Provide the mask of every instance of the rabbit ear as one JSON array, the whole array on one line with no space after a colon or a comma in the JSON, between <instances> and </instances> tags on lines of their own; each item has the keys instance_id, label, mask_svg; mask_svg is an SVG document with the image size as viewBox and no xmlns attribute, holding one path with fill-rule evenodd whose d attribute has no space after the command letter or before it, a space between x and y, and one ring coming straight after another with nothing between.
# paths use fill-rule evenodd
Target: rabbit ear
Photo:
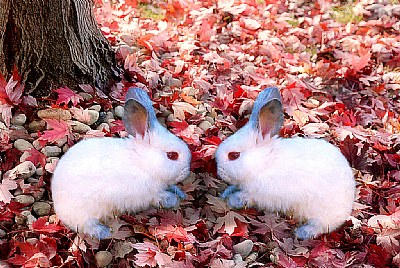
<instances>
[{"instance_id":1,"label":"rabbit ear","mask_svg":"<svg viewBox=\"0 0 400 268\"><path fill-rule=\"evenodd\" d=\"M137 134L143 137L147 131L153 128L158 121L157 121L152 102L148 96L146 92L138 88L129 88L129 89L126 95L123 120L125 127L129 134L136 136Z\"/></svg>"},{"instance_id":2,"label":"rabbit ear","mask_svg":"<svg viewBox=\"0 0 400 268\"><path fill-rule=\"evenodd\" d=\"M280 93L278 88L274 87L270 87L265 89L261 91L254 104L253 110L249 120L249 122L254 128L258 128L258 131L262 134L262 138L269 134L270 137L275 136L279 132L284 120L283 111Z\"/></svg>"}]
</instances>

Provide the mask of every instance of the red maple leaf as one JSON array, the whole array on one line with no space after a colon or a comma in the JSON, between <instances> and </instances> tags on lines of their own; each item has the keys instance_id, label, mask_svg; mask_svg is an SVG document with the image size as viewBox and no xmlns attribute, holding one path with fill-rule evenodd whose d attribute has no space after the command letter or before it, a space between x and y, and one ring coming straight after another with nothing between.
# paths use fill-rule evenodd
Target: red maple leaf
<instances>
[{"instance_id":1,"label":"red maple leaf","mask_svg":"<svg viewBox=\"0 0 400 268\"><path fill-rule=\"evenodd\" d=\"M56 102L57 106L58 105L62 103L67 104L70 102L75 106L83 99L80 95L77 94L67 87L61 87L53 91L58 92L58 98Z\"/></svg>"},{"instance_id":2,"label":"red maple leaf","mask_svg":"<svg viewBox=\"0 0 400 268\"><path fill-rule=\"evenodd\" d=\"M45 155L34 148L31 148L25 151L31 155L25 159L28 161L30 161L36 166L40 163L42 167L45 167L46 163L46 159L47 159Z\"/></svg>"},{"instance_id":3,"label":"red maple leaf","mask_svg":"<svg viewBox=\"0 0 400 268\"><path fill-rule=\"evenodd\" d=\"M64 121L59 121L55 119L49 119L45 120L51 130L45 130L43 135L40 136L39 141L42 143L49 142L51 142L64 138L66 135L69 139L71 135L71 130L69 125Z\"/></svg>"},{"instance_id":4,"label":"red maple leaf","mask_svg":"<svg viewBox=\"0 0 400 268\"><path fill-rule=\"evenodd\" d=\"M41 217L36 221L32 223L32 228L35 232L46 233L56 233L63 230L65 229L61 226L56 224L52 224L48 223L48 217Z\"/></svg>"},{"instance_id":5,"label":"red maple leaf","mask_svg":"<svg viewBox=\"0 0 400 268\"><path fill-rule=\"evenodd\" d=\"M9 80L7 83L5 79L0 73L0 104L12 104L17 105L21 103L22 99L21 99L24 88L24 86L19 82L19 78L18 74L14 71L13 75Z\"/></svg>"}]
</instances>

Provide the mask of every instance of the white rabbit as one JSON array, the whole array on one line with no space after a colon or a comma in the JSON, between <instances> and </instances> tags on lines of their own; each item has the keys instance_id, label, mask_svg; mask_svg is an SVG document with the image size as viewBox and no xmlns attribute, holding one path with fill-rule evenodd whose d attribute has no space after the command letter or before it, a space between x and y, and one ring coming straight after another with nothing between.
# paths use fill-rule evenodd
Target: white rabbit
<instances>
[{"instance_id":1,"label":"white rabbit","mask_svg":"<svg viewBox=\"0 0 400 268\"><path fill-rule=\"evenodd\" d=\"M352 170L347 160L336 147L322 139L292 138L283 139L276 136L283 124L283 111L280 94L278 88L272 87L261 92L255 102L249 121L244 127L221 143L216 152L217 172L221 179L231 184L221 195L232 209L255 205L261 209L276 211L291 212L300 221L306 221L303 225L297 228L295 232L296 236L301 239L309 239L334 230L344 223L350 216L355 196L355 182Z\"/></svg>"},{"instance_id":2,"label":"white rabbit","mask_svg":"<svg viewBox=\"0 0 400 268\"><path fill-rule=\"evenodd\" d=\"M115 213L128 212L133 212L147 208L151 205L172 208L178 206L179 200L186 196L175 184L189 175L191 154L186 144L180 139L171 133L158 122L151 101L146 93L138 88L130 88L126 96L124 117L123 119L126 129L130 135L126 138L93 138L81 141L69 149L58 163L53 176L51 187L55 211L61 221L71 229L101 239L110 237L110 229L99 222L110 217Z\"/></svg>"}]
</instances>

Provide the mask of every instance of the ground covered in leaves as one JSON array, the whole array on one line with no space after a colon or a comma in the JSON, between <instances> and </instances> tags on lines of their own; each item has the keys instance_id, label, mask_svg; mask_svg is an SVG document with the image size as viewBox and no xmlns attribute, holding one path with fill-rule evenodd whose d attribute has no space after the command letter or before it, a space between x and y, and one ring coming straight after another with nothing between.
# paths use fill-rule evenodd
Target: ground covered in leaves
<instances>
[{"instance_id":1,"label":"ground covered in leaves","mask_svg":"<svg viewBox=\"0 0 400 268\"><path fill-rule=\"evenodd\" d=\"M82 85L78 94L67 88L58 88L50 98L38 100L22 94L23 89L17 73L10 77L0 79L0 267L33 267L239 267L394 267L400 265L400 170L399 138L400 46L400 7L396 1L376 1L362 0L349 3L336 1L257 1L253 0L199 1L192 0L132 1L110 4L97 0L95 13L102 30L116 50L123 74L106 95L89 85ZM68 148L81 139L97 136L126 136L121 120L123 96L129 86L145 88L151 96L159 118L172 132L188 143L193 154L192 175L180 184L188 197L177 210L150 209L141 213L121 216L113 223L114 237L100 242L68 231L57 219L53 211L50 188L51 176L58 159ZM280 87L285 110L285 125L281 132L283 137L300 136L326 139L339 147L352 165L357 183L357 195L353 213L354 219L333 233L308 241L298 241L292 234L296 224L289 216L252 209L233 211L217 196L227 186L216 177L213 155L219 143L238 129L247 121L254 100L261 89L274 85Z\"/></svg>"}]
</instances>

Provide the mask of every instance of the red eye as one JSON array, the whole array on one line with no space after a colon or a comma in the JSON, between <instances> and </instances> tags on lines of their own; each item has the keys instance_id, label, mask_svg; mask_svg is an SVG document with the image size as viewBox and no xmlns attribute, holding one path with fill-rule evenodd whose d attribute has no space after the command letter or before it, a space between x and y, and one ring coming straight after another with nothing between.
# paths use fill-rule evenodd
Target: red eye
<instances>
[{"instance_id":1,"label":"red eye","mask_svg":"<svg viewBox=\"0 0 400 268\"><path fill-rule=\"evenodd\" d=\"M167 152L167 157L171 160L178 160L179 156L180 155L176 152Z\"/></svg>"},{"instance_id":2,"label":"red eye","mask_svg":"<svg viewBox=\"0 0 400 268\"><path fill-rule=\"evenodd\" d=\"M231 161L238 159L240 156L240 152L229 152L228 155L228 159Z\"/></svg>"}]
</instances>

